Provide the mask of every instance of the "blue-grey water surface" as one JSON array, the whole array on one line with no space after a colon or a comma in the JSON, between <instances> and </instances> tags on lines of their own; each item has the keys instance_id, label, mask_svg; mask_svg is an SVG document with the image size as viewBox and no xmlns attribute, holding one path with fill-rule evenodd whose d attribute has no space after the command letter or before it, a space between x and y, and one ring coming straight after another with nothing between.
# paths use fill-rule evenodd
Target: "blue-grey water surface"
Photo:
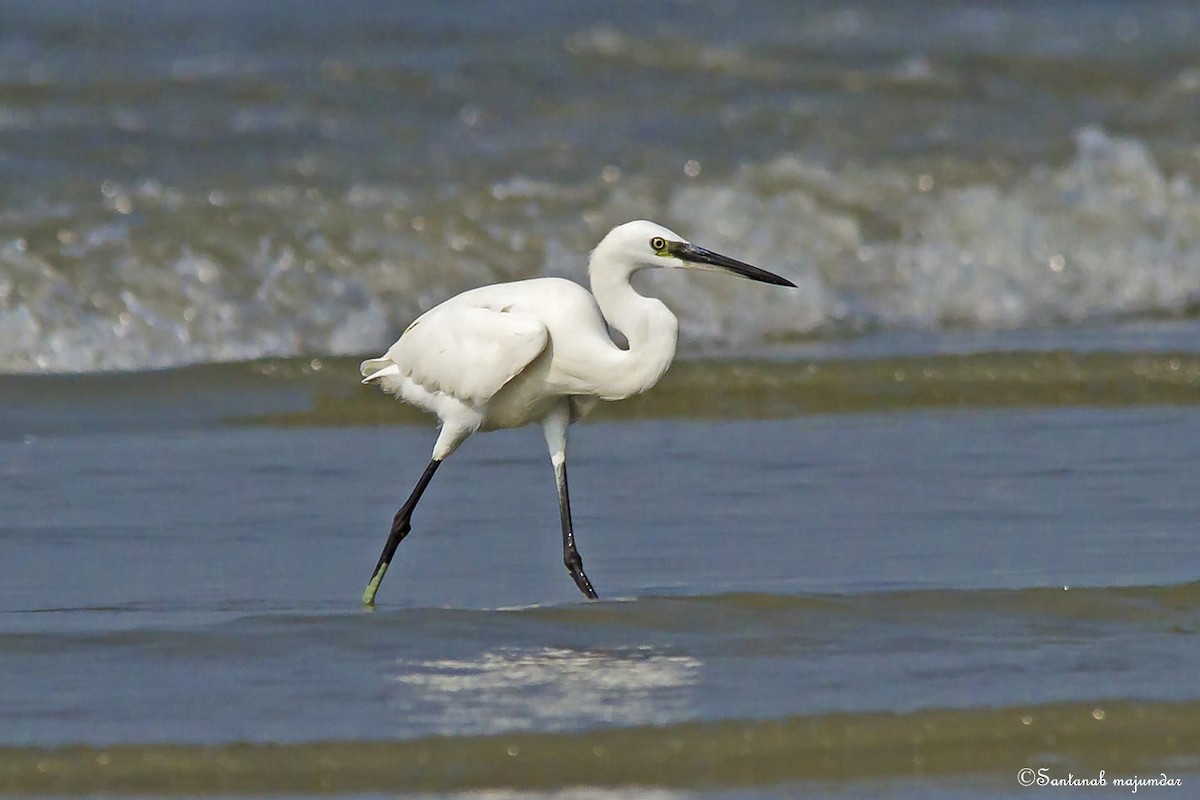
<instances>
[{"instance_id":1,"label":"blue-grey water surface","mask_svg":"<svg viewBox=\"0 0 1200 800\"><path fill-rule=\"evenodd\" d=\"M803 417L771 422L649 421L579 427L571 447L577 531L588 570L605 600L585 603L561 567L553 482L538 436L529 431L480 436L436 476L371 614L358 607L358 595L395 506L420 466L431 435L420 428L203 428L170 432L36 437L4 443L2 611L4 737L8 746L353 742L654 726L898 712L1051 709L1064 702L1098 710L1127 701L1176 703L1184 715L1195 700L1197 546L1191 530L1200 509L1188 466L1197 461L1197 415L1193 409L986 411ZM966 719L963 736L986 738Z\"/></svg>"}]
</instances>

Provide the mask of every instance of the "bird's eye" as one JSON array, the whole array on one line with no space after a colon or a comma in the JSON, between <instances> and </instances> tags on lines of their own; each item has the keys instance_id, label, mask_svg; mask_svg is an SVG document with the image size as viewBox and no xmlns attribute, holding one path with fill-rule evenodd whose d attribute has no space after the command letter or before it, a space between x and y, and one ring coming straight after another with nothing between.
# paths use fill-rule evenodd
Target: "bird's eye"
<instances>
[{"instance_id":1,"label":"bird's eye","mask_svg":"<svg viewBox=\"0 0 1200 800\"><path fill-rule=\"evenodd\" d=\"M651 238L649 243L652 250L656 253L660 253L666 249L666 241L661 237L655 237Z\"/></svg>"}]
</instances>

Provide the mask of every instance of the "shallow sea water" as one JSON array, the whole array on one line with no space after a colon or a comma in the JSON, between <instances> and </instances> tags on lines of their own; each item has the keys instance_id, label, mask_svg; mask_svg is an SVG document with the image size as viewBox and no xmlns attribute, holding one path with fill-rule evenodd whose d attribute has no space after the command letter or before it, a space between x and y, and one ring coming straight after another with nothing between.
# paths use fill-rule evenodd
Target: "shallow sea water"
<instances>
[{"instance_id":1,"label":"shallow sea water","mask_svg":"<svg viewBox=\"0 0 1200 800\"><path fill-rule=\"evenodd\" d=\"M356 604L393 510L422 465L432 432L418 427L187 426L176 430L29 437L4 442L0 582L5 782L13 790L219 793L338 792L398 787L439 792L505 784L543 792L592 783L605 798L644 784L696 796L856 791L861 778L889 797L955 782L995 788L957 796L1000 796L1023 764L1197 772L1195 680L1200 604L1192 526L1200 510L1189 468L1200 458L1200 417L1193 407L1128 409L986 410L804 416L770 421L667 419L597 423L573 431L571 472L579 547L603 601L583 602L561 566L552 475L534 430L481 435L438 472L371 613Z\"/></svg>"},{"instance_id":2,"label":"shallow sea water","mask_svg":"<svg viewBox=\"0 0 1200 800\"><path fill-rule=\"evenodd\" d=\"M791 278L800 290L786 293L712 276L647 276L647 284L679 313L687 352L760 351L766 343L850 337L873 331L1020 330L1194 316L1200 301L1199 8L1182 0L1127 7L1119 3L808 2L802 7L773 0L566 5L525 0L496 4L348 0L331 7L287 2L1 1L0 15L0 372L89 372L256 359L373 354L432 303L481 284L546 275L583 279L585 256L609 227L641 216L663 222L686 238Z\"/></svg>"}]
</instances>

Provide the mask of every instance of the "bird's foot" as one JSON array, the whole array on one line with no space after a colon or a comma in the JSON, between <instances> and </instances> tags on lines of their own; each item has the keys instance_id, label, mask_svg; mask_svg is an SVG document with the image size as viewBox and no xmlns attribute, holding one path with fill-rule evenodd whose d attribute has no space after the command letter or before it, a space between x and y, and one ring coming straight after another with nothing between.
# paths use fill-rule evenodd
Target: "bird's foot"
<instances>
[{"instance_id":1,"label":"bird's foot","mask_svg":"<svg viewBox=\"0 0 1200 800\"><path fill-rule=\"evenodd\" d=\"M362 598L362 606L369 608L374 608L375 604L375 597L382 580L388 568L388 564L381 564L376 573L365 588Z\"/></svg>"}]
</instances>

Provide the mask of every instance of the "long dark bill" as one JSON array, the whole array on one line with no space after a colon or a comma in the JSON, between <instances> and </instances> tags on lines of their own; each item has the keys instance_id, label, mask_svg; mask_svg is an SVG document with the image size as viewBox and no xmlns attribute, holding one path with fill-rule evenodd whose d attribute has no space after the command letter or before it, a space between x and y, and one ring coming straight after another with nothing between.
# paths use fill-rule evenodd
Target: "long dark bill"
<instances>
[{"instance_id":1,"label":"long dark bill","mask_svg":"<svg viewBox=\"0 0 1200 800\"><path fill-rule=\"evenodd\" d=\"M668 244L670 254L684 261L706 265L749 279L770 284L796 288L794 283L773 273L692 244L684 242Z\"/></svg>"}]
</instances>

